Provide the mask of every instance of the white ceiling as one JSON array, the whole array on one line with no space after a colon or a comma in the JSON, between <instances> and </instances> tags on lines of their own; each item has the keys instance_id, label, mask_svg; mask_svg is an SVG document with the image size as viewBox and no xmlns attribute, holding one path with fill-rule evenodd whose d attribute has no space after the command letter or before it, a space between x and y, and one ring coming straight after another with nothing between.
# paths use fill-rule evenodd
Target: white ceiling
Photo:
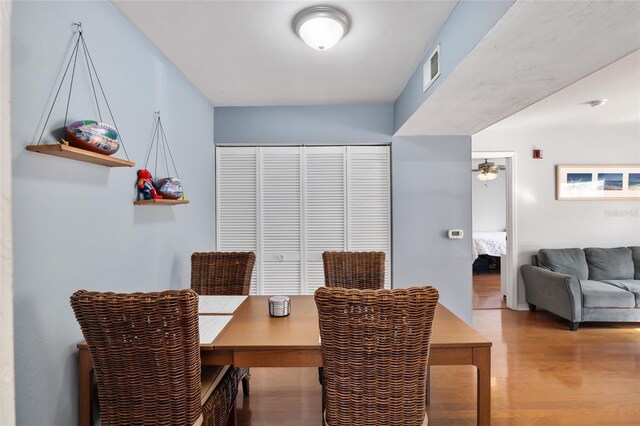
<instances>
[{"instance_id":1,"label":"white ceiling","mask_svg":"<svg viewBox=\"0 0 640 426\"><path fill-rule=\"evenodd\" d=\"M487 129L510 129L564 127L568 126L575 127L601 126L611 124L630 122L640 122L640 49L633 53L534 104L491 126ZM606 104L595 108L590 106L587 102L598 99L607 99Z\"/></svg>"},{"instance_id":2,"label":"white ceiling","mask_svg":"<svg viewBox=\"0 0 640 426\"><path fill-rule=\"evenodd\" d=\"M458 1L334 1L329 4L339 7L351 17L351 30L339 44L327 51L317 51L305 45L292 30L292 20L296 13L305 7L317 5L318 1L147 1L111 0L115 7L155 44L215 106L245 106L391 103L395 101L427 49Z\"/></svg>"},{"instance_id":3,"label":"white ceiling","mask_svg":"<svg viewBox=\"0 0 640 426\"><path fill-rule=\"evenodd\" d=\"M578 80L640 48L640 1L523 1L515 2L503 17L462 61L400 130L397 135L460 134L473 134L572 84ZM586 102L592 97L611 97L637 86L637 81L627 89L623 82L612 81L610 94L595 95L596 91L578 102ZM631 59L627 66L632 73L635 65L636 78L640 71ZM547 118L554 112L542 112L544 105L536 111ZM638 96L638 91L629 94ZM625 81L633 80L631 75ZM443 57L447 51L441 51Z\"/></svg>"}]
</instances>

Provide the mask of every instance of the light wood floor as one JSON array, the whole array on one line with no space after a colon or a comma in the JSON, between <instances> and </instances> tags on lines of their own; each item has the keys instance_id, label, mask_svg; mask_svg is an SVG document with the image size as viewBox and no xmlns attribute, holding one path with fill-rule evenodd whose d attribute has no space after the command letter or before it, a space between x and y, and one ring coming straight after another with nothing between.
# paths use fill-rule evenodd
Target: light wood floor
<instances>
[{"instance_id":1,"label":"light wood floor","mask_svg":"<svg viewBox=\"0 0 640 426\"><path fill-rule=\"evenodd\" d=\"M493 342L492 357L492 425L558 425L577 426L640 425L640 324L585 324L576 332L568 331L567 322L545 312L517 312L506 309L474 310L474 327ZM321 397L316 368L289 369L252 368L251 395L245 399L240 394L237 401L238 425L320 426ZM428 409L430 426L449 425L462 426L475 424L475 373L472 367L440 367L432 367L432 406Z\"/></svg>"},{"instance_id":2,"label":"light wood floor","mask_svg":"<svg viewBox=\"0 0 640 426\"><path fill-rule=\"evenodd\" d=\"M501 293L500 282L500 272L490 271L492 272L483 272L477 275L473 273L473 309L506 309L506 301Z\"/></svg>"}]
</instances>

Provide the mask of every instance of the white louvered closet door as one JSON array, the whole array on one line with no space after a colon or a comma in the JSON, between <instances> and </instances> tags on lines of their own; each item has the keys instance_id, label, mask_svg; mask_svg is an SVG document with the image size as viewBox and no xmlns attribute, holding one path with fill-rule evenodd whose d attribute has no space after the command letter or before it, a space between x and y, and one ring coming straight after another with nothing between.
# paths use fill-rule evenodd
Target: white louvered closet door
<instances>
[{"instance_id":1,"label":"white louvered closet door","mask_svg":"<svg viewBox=\"0 0 640 426\"><path fill-rule=\"evenodd\" d=\"M389 287L390 243L390 168L388 146L350 147L328 147L216 147L217 173L216 189L217 193L217 249L221 251L255 251L257 256L251 288L251 294L312 294L317 287L324 285L322 251L384 251L386 255L386 286Z\"/></svg>"},{"instance_id":2,"label":"white louvered closet door","mask_svg":"<svg viewBox=\"0 0 640 426\"><path fill-rule=\"evenodd\" d=\"M324 275L322 257L322 251L342 251L346 249L345 227L346 223L346 175L345 159L346 147L306 147L304 192L306 243L306 294L312 294L319 287L324 285Z\"/></svg>"},{"instance_id":3,"label":"white louvered closet door","mask_svg":"<svg viewBox=\"0 0 640 426\"><path fill-rule=\"evenodd\" d=\"M301 147L261 147L262 157L261 183L262 241L262 294L301 294L301 288Z\"/></svg>"},{"instance_id":4,"label":"white louvered closet door","mask_svg":"<svg viewBox=\"0 0 640 426\"><path fill-rule=\"evenodd\" d=\"M388 146L348 146L347 151L347 232L348 236L347 251L385 251L385 287L390 288L390 257L391 253L390 228L390 162Z\"/></svg>"},{"instance_id":5,"label":"white louvered closet door","mask_svg":"<svg viewBox=\"0 0 640 426\"><path fill-rule=\"evenodd\" d=\"M257 147L227 147L216 149L216 198L217 244L216 251L250 251L257 252L258 244L258 228L257 205L258 196L257 187ZM253 272L251 287L251 294L257 294L257 278L259 274L260 266L257 262Z\"/></svg>"}]
</instances>

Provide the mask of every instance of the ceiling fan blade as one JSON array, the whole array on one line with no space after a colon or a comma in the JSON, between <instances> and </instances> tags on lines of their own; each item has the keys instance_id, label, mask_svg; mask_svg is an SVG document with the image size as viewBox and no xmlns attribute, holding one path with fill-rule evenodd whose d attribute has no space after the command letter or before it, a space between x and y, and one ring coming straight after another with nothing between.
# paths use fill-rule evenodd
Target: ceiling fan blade
<instances>
[{"instance_id":1,"label":"ceiling fan blade","mask_svg":"<svg viewBox=\"0 0 640 426\"><path fill-rule=\"evenodd\" d=\"M494 166L486 169L491 171L496 170L506 170L506 167L504 166ZM476 169L471 169L471 171L481 171L486 170L483 168L474 168Z\"/></svg>"}]
</instances>

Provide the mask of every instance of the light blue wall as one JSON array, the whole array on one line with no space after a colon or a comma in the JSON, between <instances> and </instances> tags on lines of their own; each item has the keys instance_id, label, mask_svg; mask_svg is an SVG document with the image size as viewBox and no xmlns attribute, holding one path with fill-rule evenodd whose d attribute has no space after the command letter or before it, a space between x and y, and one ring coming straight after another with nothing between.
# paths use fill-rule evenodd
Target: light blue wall
<instances>
[{"instance_id":1,"label":"light blue wall","mask_svg":"<svg viewBox=\"0 0 640 426\"><path fill-rule=\"evenodd\" d=\"M501 0L499 1L460 1L455 8L427 51L394 105L394 133L398 131L403 125L449 75L460 61L465 57L507 11L516 0ZM432 52L439 43L441 45L440 56L440 66L441 74L425 93L423 89L423 66Z\"/></svg>"},{"instance_id":2,"label":"light blue wall","mask_svg":"<svg viewBox=\"0 0 640 426\"><path fill-rule=\"evenodd\" d=\"M417 285L432 285L439 290L441 302L464 320L471 324L472 302L471 189L471 136L416 136L410 137L394 138L392 145L392 160L393 256L393 283L396 288ZM449 240L447 234L448 229L463 229L465 238L461 240Z\"/></svg>"},{"instance_id":3,"label":"light blue wall","mask_svg":"<svg viewBox=\"0 0 640 426\"><path fill-rule=\"evenodd\" d=\"M82 337L67 301L70 294L79 288L128 292L189 287L189 253L214 248L213 109L144 38L105 1L74 2L14 2L12 29L12 87L14 271L17 415L19 425L74 424L76 420L77 364L75 345ZM431 283L440 289L443 302L468 322L471 316L470 240L450 241L443 236L447 228L471 229L469 137L418 137L392 140L393 251L395 287ZM23 148L36 141L70 47L72 21L82 21L89 46L131 159L139 163L137 168L109 168L28 152ZM391 142L394 129L394 105L356 105L235 108L215 108L215 140L222 144L375 144ZM133 207L135 171L144 162L152 130L154 110L162 110L163 121L190 204L172 207ZM70 113L71 119L96 118L84 68L78 68ZM395 106L397 118L425 100L412 94L413 77ZM63 93L48 130L60 125L64 104ZM511 2L497 2L494 9L506 8Z\"/></svg>"},{"instance_id":4,"label":"light blue wall","mask_svg":"<svg viewBox=\"0 0 640 426\"><path fill-rule=\"evenodd\" d=\"M158 52L106 1L78 2L57 2L14 2L12 28L12 120L15 331L17 422L21 425L71 425L76 423L77 379L76 344L82 337L69 305L69 296L77 289L107 290L119 292L149 291L189 287L190 252L208 250L214 247L213 109ZM34 143L49 107L72 36L72 21L82 21L88 45L131 158L140 167L144 163L153 127L153 111L161 110L166 133L190 204L172 207L134 207L136 168L110 168L29 152L24 147ZM70 113L72 119L96 118L84 65L79 63ZM64 115L65 93L52 116L50 128L58 127Z\"/></svg>"},{"instance_id":5,"label":"light blue wall","mask_svg":"<svg viewBox=\"0 0 640 426\"><path fill-rule=\"evenodd\" d=\"M225 107L215 108L216 125L215 130L215 143L226 144L232 143L275 144L332 144L353 144L362 143L366 144L389 143L393 132L393 105L354 105L263 107Z\"/></svg>"}]
</instances>

